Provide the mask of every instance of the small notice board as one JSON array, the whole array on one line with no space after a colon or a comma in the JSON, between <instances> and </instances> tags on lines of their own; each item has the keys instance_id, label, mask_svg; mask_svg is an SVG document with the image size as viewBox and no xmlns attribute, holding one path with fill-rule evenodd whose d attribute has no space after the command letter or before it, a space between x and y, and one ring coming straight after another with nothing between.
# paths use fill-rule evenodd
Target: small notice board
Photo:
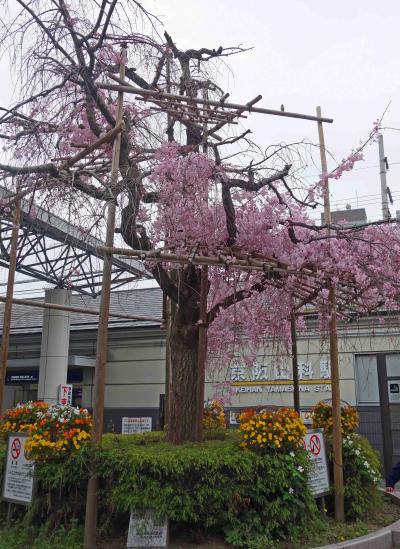
<instances>
[{"instance_id":1,"label":"small notice board","mask_svg":"<svg viewBox=\"0 0 400 549\"><path fill-rule=\"evenodd\" d=\"M327 494L330 489L327 457L323 432L321 429L314 429L307 432L303 442L305 448L309 453L311 461L311 469L309 475L309 487L312 494L316 497L320 497Z\"/></svg>"},{"instance_id":2,"label":"small notice board","mask_svg":"<svg viewBox=\"0 0 400 549\"><path fill-rule=\"evenodd\" d=\"M128 434L148 432L152 430L152 417L122 417L122 434Z\"/></svg>"},{"instance_id":3,"label":"small notice board","mask_svg":"<svg viewBox=\"0 0 400 549\"><path fill-rule=\"evenodd\" d=\"M391 380L388 380L388 395L389 403L400 403L400 379L395 379Z\"/></svg>"},{"instance_id":4,"label":"small notice board","mask_svg":"<svg viewBox=\"0 0 400 549\"><path fill-rule=\"evenodd\" d=\"M3 490L3 500L8 502L27 505L32 501L34 486L34 461L27 459L25 453L25 444L28 438L27 433L10 433L8 437L8 442Z\"/></svg>"},{"instance_id":5,"label":"small notice board","mask_svg":"<svg viewBox=\"0 0 400 549\"><path fill-rule=\"evenodd\" d=\"M154 512L150 510L132 510L130 516L127 545L128 548L136 549L145 548L153 549L161 547L168 548L168 522L166 519L162 521L157 520Z\"/></svg>"}]
</instances>

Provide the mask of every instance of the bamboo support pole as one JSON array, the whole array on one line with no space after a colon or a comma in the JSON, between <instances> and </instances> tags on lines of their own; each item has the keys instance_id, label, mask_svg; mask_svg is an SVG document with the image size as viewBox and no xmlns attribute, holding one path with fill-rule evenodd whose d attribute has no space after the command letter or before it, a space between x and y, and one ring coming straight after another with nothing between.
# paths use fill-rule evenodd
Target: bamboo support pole
<instances>
[{"instance_id":1,"label":"bamboo support pole","mask_svg":"<svg viewBox=\"0 0 400 549\"><path fill-rule=\"evenodd\" d=\"M262 99L262 95L259 95L253 99L240 109L233 111L228 115L228 119L224 121L217 124L209 130L209 135L213 135L225 125L228 123L231 124L236 122L232 122L236 117L240 117L245 111L252 111L254 104L258 102Z\"/></svg>"},{"instance_id":2,"label":"bamboo support pole","mask_svg":"<svg viewBox=\"0 0 400 549\"><path fill-rule=\"evenodd\" d=\"M108 329L112 267L112 249L114 242L116 207L116 200L112 199L108 204L107 211L106 246L109 250L104 252L102 287L99 322L98 328L94 386L93 391L93 416L92 443L96 445L100 444L103 432L105 385L108 339ZM84 549L95 549L97 533L97 510L99 479L93 460L91 464L87 490L84 540ZM110 179L110 189L113 194L118 182L119 165L121 142L121 133L118 133L114 140L111 172ZM118 102L116 122L116 126L121 125L123 114L123 94L121 90L118 95ZM125 68L127 48L124 44L121 49L120 77L123 81L125 75Z\"/></svg>"},{"instance_id":3,"label":"bamboo support pole","mask_svg":"<svg viewBox=\"0 0 400 549\"><path fill-rule=\"evenodd\" d=\"M178 113L185 114L187 113L192 115L197 112L205 118L213 119L214 118L219 118L228 120L231 115L231 111L216 110L216 108L209 107L196 105L196 110L188 111L186 103L172 102L171 107L167 106L168 110L171 108L176 109ZM166 102L155 99L150 100L157 106L162 107L166 107ZM245 115L237 115L237 118L247 119L249 115ZM138 96L138 99L145 102L148 100Z\"/></svg>"},{"instance_id":4,"label":"bamboo support pole","mask_svg":"<svg viewBox=\"0 0 400 549\"><path fill-rule=\"evenodd\" d=\"M293 400L294 408L300 416L300 390L299 385L298 362L297 342L296 323L296 316L292 307L292 311L290 316L291 332L292 361L293 392Z\"/></svg>"},{"instance_id":5,"label":"bamboo support pole","mask_svg":"<svg viewBox=\"0 0 400 549\"><path fill-rule=\"evenodd\" d=\"M100 310L89 309L82 307L68 306L24 299L12 298L12 304L36 308L59 310L90 315L100 315ZM111 317L129 320L146 321L153 321L162 324L163 322L162 318L140 316L117 313L111 313L110 311L109 316ZM7 298L0 295L0 302L7 303Z\"/></svg>"},{"instance_id":6,"label":"bamboo support pole","mask_svg":"<svg viewBox=\"0 0 400 549\"><path fill-rule=\"evenodd\" d=\"M205 375L207 351L207 308L208 286L208 266L203 266L201 269L200 294L200 313L199 318L200 322L199 326L198 349L198 407L197 440L202 442L203 436L203 420L204 410L205 388Z\"/></svg>"},{"instance_id":7,"label":"bamboo support pole","mask_svg":"<svg viewBox=\"0 0 400 549\"><path fill-rule=\"evenodd\" d=\"M203 421L204 411L205 389L205 376L207 352L207 321L208 283L208 265L201 266L200 283L199 316L198 349L198 393L197 435L197 439L200 443L203 439ZM208 149L208 127L207 122L204 122L203 127L202 145L203 153L207 155ZM203 90L203 98L208 100L208 91L205 87ZM208 203L208 188L207 192L203 199Z\"/></svg>"},{"instance_id":8,"label":"bamboo support pole","mask_svg":"<svg viewBox=\"0 0 400 549\"><path fill-rule=\"evenodd\" d=\"M8 276L3 322L3 327L0 354L0 414L2 413L4 402L4 390L8 357L12 309L14 285L17 260L18 237L20 224L21 208L21 198L16 198L14 206L13 226L11 234ZM18 187L16 190L16 196L18 196Z\"/></svg>"},{"instance_id":9,"label":"bamboo support pole","mask_svg":"<svg viewBox=\"0 0 400 549\"><path fill-rule=\"evenodd\" d=\"M172 310L173 304L170 298L166 294L165 299L165 306L166 330L166 346L165 369L165 412L164 431L167 431L169 424L169 414L170 396L172 393L171 357L171 344L170 346L172 323ZM171 55L168 51L166 59L166 85L168 94L171 90ZM168 112L167 114L167 125L166 134L170 143L174 141L174 123L172 118ZM171 277L171 272L168 273Z\"/></svg>"},{"instance_id":10,"label":"bamboo support pole","mask_svg":"<svg viewBox=\"0 0 400 549\"><path fill-rule=\"evenodd\" d=\"M202 265L238 268L247 269L257 271L272 272L276 272L314 276L314 272L312 270L305 268L298 270L282 263L275 262L272 260L261 260L250 257L243 259L231 259L222 255L218 256L202 256L198 255L190 256L176 254L154 250L150 251L127 249L129 248L109 248L105 246L100 246L96 249L102 253L106 252L123 257L137 257L143 260L147 260L186 264L190 263Z\"/></svg>"},{"instance_id":11,"label":"bamboo support pole","mask_svg":"<svg viewBox=\"0 0 400 549\"><path fill-rule=\"evenodd\" d=\"M150 111L151 110L158 113L163 113L167 112L174 118L182 122L191 124L198 123L204 123L205 121L212 122L219 122L223 118L219 117L208 118L200 114L174 110L169 108L155 107L150 107ZM229 120L223 120L223 125L227 124ZM239 124L236 122L231 121L228 123L235 124Z\"/></svg>"},{"instance_id":12,"label":"bamboo support pole","mask_svg":"<svg viewBox=\"0 0 400 549\"><path fill-rule=\"evenodd\" d=\"M335 517L337 521L344 522L344 491L343 468L342 445L341 418L340 389L340 377L338 357L337 325L336 312L336 294L334 284L329 276L327 280L329 312L330 352L331 374L332 401L333 437L333 464L335 499ZM324 135L321 114L321 108L317 107L316 112L319 119L318 124L318 131L320 151L322 175L324 179L324 212L325 222L327 226L327 236L330 237L331 216L329 190L329 184Z\"/></svg>"},{"instance_id":13,"label":"bamboo support pole","mask_svg":"<svg viewBox=\"0 0 400 549\"><path fill-rule=\"evenodd\" d=\"M121 80L110 74L108 76L119 84L99 84L98 88L103 89L140 95L150 97L155 97L159 99L168 99L180 101L189 101L189 97L171 94L158 91L139 88L130 85L119 83L120 81ZM293 118L302 119L319 122L332 123L334 119L298 113L277 110L251 106L247 106L246 104L240 104L224 102L222 107L229 109L233 109L238 110L242 109L249 112ZM190 98L190 101L198 104L221 107L220 101L211 100L207 100L199 98Z\"/></svg>"}]
</instances>

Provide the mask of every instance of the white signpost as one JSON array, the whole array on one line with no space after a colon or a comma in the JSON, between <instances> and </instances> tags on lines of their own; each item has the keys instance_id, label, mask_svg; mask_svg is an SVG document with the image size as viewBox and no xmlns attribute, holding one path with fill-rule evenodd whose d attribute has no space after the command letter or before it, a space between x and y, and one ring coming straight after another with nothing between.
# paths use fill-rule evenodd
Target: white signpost
<instances>
[{"instance_id":1,"label":"white signpost","mask_svg":"<svg viewBox=\"0 0 400 549\"><path fill-rule=\"evenodd\" d=\"M388 391L389 403L399 403L400 401L400 379L395 379L393 380L388 380Z\"/></svg>"},{"instance_id":2,"label":"white signpost","mask_svg":"<svg viewBox=\"0 0 400 549\"><path fill-rule=\"evenodd\" d=\"M3 500L11 503L28 504L32 501L34 482L34 461L27 459L25 455L25 445L28 435L24 433L10 433L8 437L8 443L5 472L4 476L3 495Z\"/></svg>"},{"instance_id":3,"label":"white signpost","mask_svg":"<svg viewBox=\"0 0 400 549\"><path fill-rule=\"evenodd\" d=\"M309 430L305 436L304 441L304 447L309 453L311 460L311 468L309 476L309 486L312 494L316 497L320 497L326 495L330 490L328 467L323 431L319 428L314 430Z\"/></svg>"},{"instance_id":4,"label":"white signpost","mask_svg":"<svg viewBox=\"0 0 400 549\"><path fill-rule=\"evenodd\" d=\"M122 417L122 434L128 434L148 432L152 430L152 417Z\"/></svg>"},{"instance_id":5,"label":"white signpost","mask_svg":"<svg viewBox=\"0 0 400 549\"><path fill-rule=\"evenodd\" d=\"M139 549L143 548L154 549L160 547L166 548L168 545L168 521L166 519L160 523L155 517L155 513L150 510L141 511L137 510L132 510L130 516L129 528L128 533L127 547L131 549Z\"/></svg>"},{"instance_id":6,"label":"white signpost","mask_svg":"<svg viewBox=\"0 0 400 549\"><path fill-rule=\"evenodd\" d=\"M59 387L59 393L58 404L65 405L72 405L72 400L73 386L70 384L61 384Z\"/></svg>"}]
</instances>

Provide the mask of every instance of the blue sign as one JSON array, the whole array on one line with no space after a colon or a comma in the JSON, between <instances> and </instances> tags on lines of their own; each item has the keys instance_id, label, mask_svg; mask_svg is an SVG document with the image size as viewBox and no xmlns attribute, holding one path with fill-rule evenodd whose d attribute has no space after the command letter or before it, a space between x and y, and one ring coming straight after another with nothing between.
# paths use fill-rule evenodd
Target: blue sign
<instances>
[{"instance_id":1,"label":"blue sign","mask_svg":"<svg viewBox=\"0 0 400 549\"><path fill-rule=\"evenodd\" d=\"M38 383L39 375L38 371L17 371L19 372L6 374L6 384L34 384Z\"/></svg>"},{"instance_id":2,"label":"blue sign","mask_svg":"<svg viewBox=\"0 0 400 549\"><path fill-rule=\"evenodd\" d=\"M67 374L67 383L82 382L83 378L83 371L81 368L80 370L76 370L68 371Z\"/></svg>"},{"instance_id":3,"label":"blue sign","mask_svg":"<svg viewBox=\"0 0 400 549\"><path fill-rule=\"evenodd\" d=\"M37 384L39 380L39 370L28 371L30 370L19 370L14 372L6 374L6 384ZM83 373L82 369L78 370L68 371L67 376L67 383L73 383L82 382L83 378Z\"/></svg>"}]
</instances>

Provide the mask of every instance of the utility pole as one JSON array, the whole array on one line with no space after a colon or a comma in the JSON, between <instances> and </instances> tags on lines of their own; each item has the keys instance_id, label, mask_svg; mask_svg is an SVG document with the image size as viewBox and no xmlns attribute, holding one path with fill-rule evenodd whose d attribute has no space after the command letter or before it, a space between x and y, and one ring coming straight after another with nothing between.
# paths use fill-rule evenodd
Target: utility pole
<instances>
[{"instance_id":1,"label":"utility pole","mask_svg":"<svg viewBox=\"0 0 400 549\"><path fill-rule=\"evenodd\" d=\"M333 449L334 494L335 498L335 519L340 522L344 522L344 491L343 468L342 443L341 418L340 385L340 379L338 355L337 325L336 316L336 296L335 287L329 275L327 279L329 318L330 346L331 380L332 391ZM324 136L322 121L317 121L318 129L320 152L322 174L324 186L323 188L324 204L324 219L327 226L327 236L329 237L331 233L331 216L329 190L329 184ZM321 118L321 108L317 107L317 116Z\"/></svg>"},{"instance_id":2,"label":"utility pole","mask_svg":"<svg viewBox=\"0 0 400 549\"><path fill-rule=\"evenodd\" d=\"M382 216L383 220L387 221L391 218L390 214L388 202L388 192L386 179L387 167L387 160L385 156L384 150L384 146L383 135L379 134L378 140L379 150L379 156L380 178L381 190L382 212Z\"/></svg>"}]
</instances>

